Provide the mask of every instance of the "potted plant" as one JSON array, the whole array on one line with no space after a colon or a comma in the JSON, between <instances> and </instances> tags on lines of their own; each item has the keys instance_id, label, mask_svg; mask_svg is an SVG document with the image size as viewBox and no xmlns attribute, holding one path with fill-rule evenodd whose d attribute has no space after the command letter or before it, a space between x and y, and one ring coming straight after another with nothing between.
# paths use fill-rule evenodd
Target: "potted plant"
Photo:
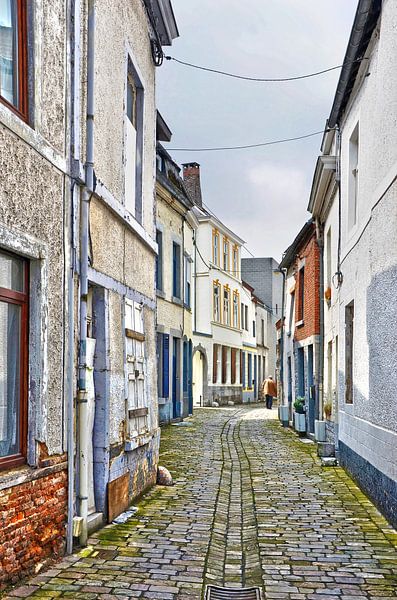
<instances>
[{"instance_id":1,"label":"potted plant","mask_svg":"<svg viewBox=\"0 0 397 600\"><path fill-rule=\"evenodd\" d=\"M326 419L329 420L331 419L332 411L332 403L329 401L328 401L324 404L323 411Z\"/></svg>"},{"instance_id":2,"label":"potted plant","mask_svg":"<svg viewBox=\"0 0 397 600\"><path fill-rule=\"evenodd\" d=\"M305 403L305 397L297 397L293 404L294 408L294 426L295 430L299 433L306 433L306 426Z\"/></svg>"},{"instance_id":3,"label":"potted plant","mask_svg":"<svg viewBox=\"0 0 397 600\"><path fill-rule=\"evenodd\" d=\"M324 293L324 297L327 303L330 304L331 300L331 294L332 296L331 287L329 286L325 289Z\"/></svg>"}]
</instances>

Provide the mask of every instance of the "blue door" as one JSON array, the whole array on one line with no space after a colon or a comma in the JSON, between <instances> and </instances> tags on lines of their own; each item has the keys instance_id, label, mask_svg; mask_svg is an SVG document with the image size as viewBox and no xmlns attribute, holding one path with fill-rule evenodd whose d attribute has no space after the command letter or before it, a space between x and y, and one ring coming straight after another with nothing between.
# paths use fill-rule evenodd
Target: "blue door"
<instances>
[{"instance_id":1,"label":"blue door","mask_svg":"<svg viewBox=\"0 0 397 600\"><path fill-rule=\"evenodd\" d=\"M193 414L193 392L192 383L193 374L192 351L192 343L193 342L189 341L188 348L188 408L189 406L188 411L190 415Z\"/></svg>"},{"instance_id":2,"label":"blue door","mask_svg":"<svg viewBox=\"0 0 397 600\"><path fill-rule=\"evenodd\" d=\"M179 380L180 382L179 373L179 339L173 337L172 363L172 410L173 414L172 417L176 418L180 416L179 412Z\"/></svg>"},{"instance_id":3,"label":"blue door","mask_svg":"<svg viewBox=\"0 0 397 600\"><path fill-rule=\"evenodd\" d=\"M188 344L185 340L183 343L183 415L184 417L188 415L188 379L189 375L188 362Z\"/></svg>"},{"instance_id":4,"label":"blue door","mask_svg":"<svg viewBox=\"0 0 397 600\"><path fill-rule=\"evenodd\" d=\"M257 357L258 356L254 355L254 398L255 402L257 400L258 392L258 388L257 369Z\"/></svg>"},{"instance_id":5,"label":"blue door","mask_svg":"<svg viewBox=\"0 0 397 600\"><path fill-rule=\"evenodd\" d=\"M308 405L309 409L308 414L308 420L309 432L314 433L316 406L314 379L313 350L313 345L308 345L308 367L307 371L308 397Z\"/></svg>"}]
</instances>

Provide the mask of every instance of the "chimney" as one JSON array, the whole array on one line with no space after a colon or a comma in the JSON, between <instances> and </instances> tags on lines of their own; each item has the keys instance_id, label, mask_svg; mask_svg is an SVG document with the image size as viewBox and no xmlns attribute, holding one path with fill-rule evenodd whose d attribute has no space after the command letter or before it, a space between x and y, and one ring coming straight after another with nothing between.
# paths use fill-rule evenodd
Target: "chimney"
<instances>
[{"instance_id":1,"label":"chimney","mask_svg":"<svg viewBox=\"0 0 397 600\"><path fill-rule=\"evenodd\" d=\"M183 163L183 178L185 186L192 202L197 206L202 207L201 183L200 182L200 165L195 162L190 163Z\"/></svg>"}]
</instances>

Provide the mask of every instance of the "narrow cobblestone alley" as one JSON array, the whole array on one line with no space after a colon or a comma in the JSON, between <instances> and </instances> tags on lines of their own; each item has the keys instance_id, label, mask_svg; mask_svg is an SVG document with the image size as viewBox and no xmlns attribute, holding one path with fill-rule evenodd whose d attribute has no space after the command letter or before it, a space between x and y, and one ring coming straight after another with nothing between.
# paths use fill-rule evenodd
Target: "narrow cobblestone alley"
<instances>
[{"instance_id":1,"label":"narrow cobblestone alley","mask_svg":"<svg viewBox=\"0 0 397 600\"><path fill-rule=\"evenodd\" d=\"M228 586L263 586L264 598L298 600L389 600L397 598L397 535L341 468L322 468L313 444L303 442L291 431L282 429L274 414L261 407L232 409L199 409L192 420L177 426L171 426L163 430L161 464L173 471L175 486L168 488L155 488L142 499L136 516L123 525L109 526L92 537L87 548L34 578L26 585L9 593L7 597L110 599L155 598L165 600L202 598L205 585L210 583Z\"/></svg>"}]
</instances>

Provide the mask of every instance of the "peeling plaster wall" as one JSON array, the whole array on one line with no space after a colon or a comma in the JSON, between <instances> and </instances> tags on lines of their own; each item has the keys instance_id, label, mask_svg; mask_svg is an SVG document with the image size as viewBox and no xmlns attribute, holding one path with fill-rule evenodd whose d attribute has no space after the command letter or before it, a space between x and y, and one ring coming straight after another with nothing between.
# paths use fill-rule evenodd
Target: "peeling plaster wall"
<instances>
[{"instance_id":1,"label":"peeling plaster wall","mask_svg":"<svg viewBox=\"0 0 397 600\"><path fill-rule=\"evenodd\" d=\"M155 89L154 85L155 71L151 55L148 33L148 22L142 2L126 2L122 0L96 0L96 40L95 49L97 65L101 65L95 81L95 168L98 178L103 181L114 197L122 201L124 197L124 143L125 133L124 126L127 68L127 54L130 50L132 62L142 76L144 88L144 140L143 163L143 226L153 236L154 231L153 212L154 207L155 147Z\"/></svg>"},{"instance_id":2,"label":"peeling plaster wall","mask_svg":"<svg viewBox=\"0 0 397 600\"><path fill-rule=\"evenodd\" d=\"M42 404L45 420L40 425L38 431L42 430L39 441L46 442L49 453L59 453L63 451L62 415L63 411L63 341L64 329L63 318L64 250L63 246L64 176L26 144L18 139L0 124L0 173L7 173L6 177L0 177L0 223L11 231L32 236L38 241L45 244L48 252L47 265L48 281L43 291L48 303L47 347L35 349L36 353L31 357L41 361L47 357L47 392Z\"/></svg>"},{"instance_id":3,"label":"peeling plaster wall","mask_svg":"<svg viewBox=\"0 0 397 600\"><path fill-rule=\"evenodd\" d=\"M91 261L89 278L96 286L108 288L108 306L109 389L107 398L109 413L106 421L97 426L108 430L110 450L106 449L109 466L107 480L111 481L130 471L130 494L132 498L154 483L158 459L158 423L155 324L155 253L142 238L155 240L154 197L155 173L155 69L151 55L147 16L142 2L95 0L95 74L94 167L98 185L95 196L91 196L90 207ZM146 363L145 382L148 411L148 433L131 440L127 438L129 427L127 421L127 389L125 359L125 337L124 306L125 293L143 304ZM127 223L124 206L126 92L128 55L144 87L142 179L142 229L133 217ZM85 70L82 71L81 141L85 139ZM82 14L82 30L85 26L87 5L83 1ZM83 65L86 59L86 43L83 47ZM100 484L106 488L106 476Z\"/></svg>"}]
</instances>

